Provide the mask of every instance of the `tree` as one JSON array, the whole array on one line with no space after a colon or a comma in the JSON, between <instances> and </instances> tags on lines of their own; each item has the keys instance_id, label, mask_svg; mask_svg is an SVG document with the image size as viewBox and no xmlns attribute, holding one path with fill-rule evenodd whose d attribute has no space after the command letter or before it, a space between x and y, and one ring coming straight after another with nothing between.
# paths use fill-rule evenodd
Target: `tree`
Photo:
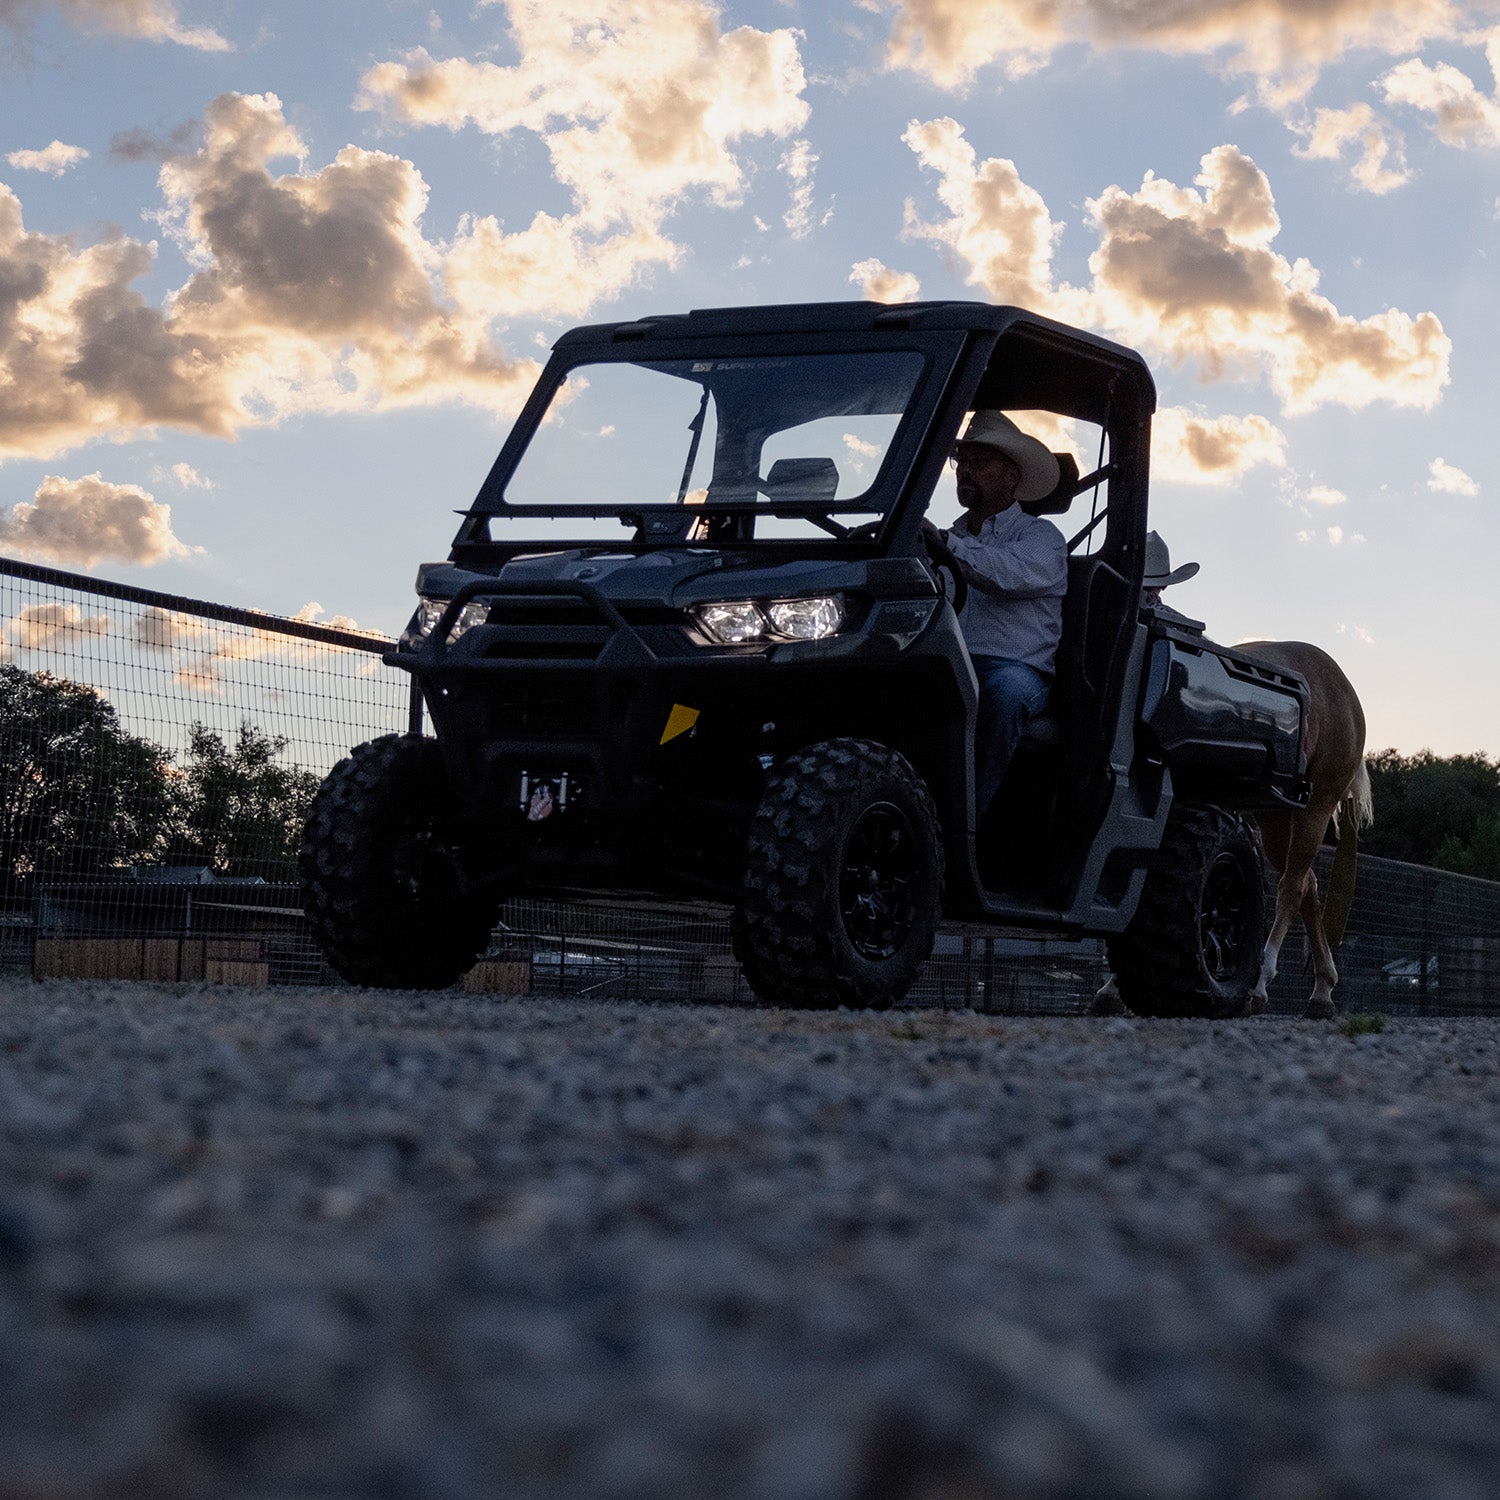
<instances>
[{"instance_id":1,"label":"tree","mask_svg":"<svg viewBox=\"0 0 1500 1500\"><path fill-rule=\"evenodd\" d=\"M1500 880L1500 763L1480 752L1440 758L1427 749L1408 757L1390 749L1368 756L1376 821L1359 839L1363 852Z\"/></svg>"},{"instance_id":2,"label":"tree","mask_svg":"<svg viewBox=\"0 0 1500 1500\"><path fill-rule=\"evenodd\" d=\"M217 874L262 877L270 882L296 879L296 856L303 824L320 780L316 774L277 762L287 744L285 737L263 734L247 720L241 722L233 749L203 723L193 723L178 801L177 826L168 858L173 863L209 865Z\"/></svg>"},{"instance_id":3,"label":"tree","mask_svg":"<svg viewBox=\"0 0 1500 1500\"><path fill-rule=\"evenodd\" d=\"M116 709L95 690L49 675L0 664L0 888L6 898L14 898L25 880L37 877L77 877L160 857L172 802L166 750L122 730Z\"/></svg>"}]
</instances>

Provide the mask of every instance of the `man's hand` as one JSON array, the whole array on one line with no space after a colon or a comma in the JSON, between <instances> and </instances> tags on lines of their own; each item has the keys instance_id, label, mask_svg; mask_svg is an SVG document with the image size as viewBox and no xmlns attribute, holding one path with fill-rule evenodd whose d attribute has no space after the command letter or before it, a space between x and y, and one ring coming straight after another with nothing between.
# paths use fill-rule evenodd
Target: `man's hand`
<instances>
[{"instance_id":1,"label":"man's hand","mask_svg":"<svg viewBox=\"0 0 1500 1500\"><path fill-rule=\"evenodd\" d=\"M934 523L924 517L921 524L923 537L935 539L946 545L948 542L948 533L936 527Z\"/></svg>"}]
</instances>

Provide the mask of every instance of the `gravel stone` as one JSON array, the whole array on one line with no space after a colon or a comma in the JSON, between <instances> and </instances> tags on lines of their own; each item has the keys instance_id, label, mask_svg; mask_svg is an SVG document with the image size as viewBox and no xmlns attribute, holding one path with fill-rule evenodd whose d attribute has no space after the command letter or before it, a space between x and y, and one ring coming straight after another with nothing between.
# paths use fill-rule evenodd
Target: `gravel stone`
<instances>
[{"instance_id":1,"label":"gravel stone","mask_svg":"<svg viewBox=\"0 0 1500 1500\"><path fill-rule=\"evenodd\" d=\"M1218 1500L1490 1500L1500 1481L1500 1020L1389 1020L1380 1033L1272 1016L1233 1022L994 1017L965 1012L832 1013L463 994L0 981L0 1500L235 1497L259 1500L726 1497L730 1500Z\"/></svg>"}]
</instances>

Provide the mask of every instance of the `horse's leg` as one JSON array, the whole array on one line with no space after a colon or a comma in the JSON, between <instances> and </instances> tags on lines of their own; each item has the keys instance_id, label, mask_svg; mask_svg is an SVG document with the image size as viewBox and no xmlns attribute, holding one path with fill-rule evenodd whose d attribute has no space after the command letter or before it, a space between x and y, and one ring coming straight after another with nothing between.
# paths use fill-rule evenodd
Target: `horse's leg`
<instances>
[{"instance_id":1,"label":"horse's leg","mask_svg":"<svg viewBox=\"0 0 1500 1500\"><path fill-rule=\"evenodd\" d=\"M1292 922L1304 902L1318 848L1332 812L1331 807L1315 802L1292 819L1283 876L1278 886L1275 918L1263 955L1260 981L1252 997L1252 1003L1259 1001L1263 1009L1268 984L1275 977L1279 952Z\"/></svg>"},{"instance_id":2,"label":"horse's leg","mask_svg":"<svg viewBox=\"0 0 1500 1500\"><path fill-rule=\"evenodd\" d=\"M1278 891L1276 918L1267 944L1262 965L1262 986L1275 976L1277 958L1292 921L1309 898L1316 902L1316 883L1313 873L1313 864L1332 811L1330 807L1315 801L1294 819L1291 828L1285 870ZM1313 931L1309 929L1308 937L1310 949L1314 942ZM1316 931L1321 940L1322 928L1319 920Z\"/></svg>"},{"instance_id":3,"label":"horse's leg","mask_svg":"<svg viewBox=\"0 0 1500 1500\"><path fill-rule=\"evenodd\" d=\"M1305 1017L1311 1019L1331 1019L1337 1012L1331 993L1339 977L1327 937L1315 874L1309 869L1301 909L1314 969L1314 988L1304 1012Z\"/></svg>"},{"instance_id":4,"label":"horse's leg","mask_svg":"<svg viewBox=\"0 0 1500 1500\"><path fill-rule=\"evenodd\" d=\"M1292 916L1282 917L1284 900L1289 899L1285 890L1287 862L1292 822L1291 815L1283 812L1262 814L1257 821L1268 862L1279 875L1272 931L1263 954L1260 975L1249 997L1247 1009L1250 1014L1257 1014L1264 1011L1268 1003L1267 986L1275 976L1277 957Z\"/></svg>"}]
</instances>

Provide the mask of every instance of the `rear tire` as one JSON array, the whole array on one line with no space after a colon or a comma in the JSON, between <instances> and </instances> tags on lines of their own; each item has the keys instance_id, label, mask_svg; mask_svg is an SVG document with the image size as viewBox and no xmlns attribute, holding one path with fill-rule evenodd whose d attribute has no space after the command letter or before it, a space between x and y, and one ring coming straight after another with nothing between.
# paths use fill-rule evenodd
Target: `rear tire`
<instances>
[{"instance_id":1,"label":"rear tire","mask_svg":"<svg viewBox=\"0 0 1500 1500\"><path fill-rule=\"evenodd\" d=\"M351 983L384 988L439 989L457 982L489 944L499 902L469 890L462 871L456 812L436 740L391 734L359 746L332 769L316 795L305 826L299 864L304 908L315 938L334 970Z\"/></svg>"},{"instance_id":2,"label":"rear tire","mask_svg":"<svg viewBox=\"0 0 1500 1500\"><path fill-rule=\"evenodd\" d=\"M746 873L733 924L733 946L751 988L763 1002L797 1008L886 1008L902 1000L931 951L941 906L943 852L935 808L923 780L899 753L868 740L838 739L813 745L788 758L769 778L750 831Z\"/></svg>"},{"instance_id":3,"label":"rear tire","mask_svg":"<svg viewBox=\"0 0 1500 1500\"><path fill-rule=\"evenodd\" d=\"M1178 805L1170 815L1156 867L1148 874L1138 910L1124 932L1107 940L1108 957L1123 1004L1138 1015L1152 1017L1221 1017L1244 1014L1258 974L1267 930L1264 860L1258 836L1245 819L1216 807Z\"/></svg>"}]
</instances>

